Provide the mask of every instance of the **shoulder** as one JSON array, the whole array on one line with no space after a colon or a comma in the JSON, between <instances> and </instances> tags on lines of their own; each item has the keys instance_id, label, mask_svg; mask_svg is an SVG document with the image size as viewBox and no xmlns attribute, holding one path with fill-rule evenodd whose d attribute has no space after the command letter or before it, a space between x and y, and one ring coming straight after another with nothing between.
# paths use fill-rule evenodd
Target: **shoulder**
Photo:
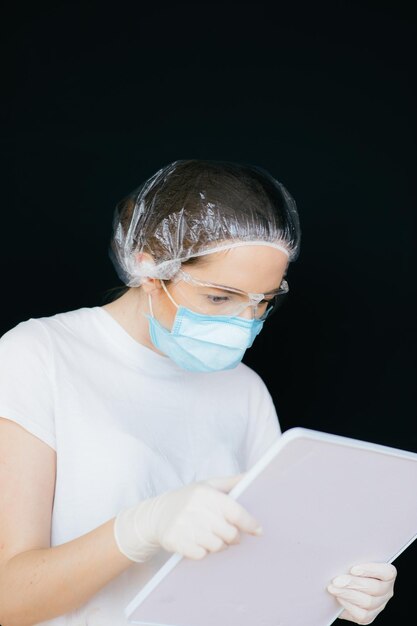
<instances>
[{"instance_id":1,"label":"shoulder","mask_svg":"<svg viewBox=\"0 0 417 626\"><path fill-rule=\"evenodd\" d=\"M79 309L58 313L53 315L34 318L30 318L19 323L7 331L0 337L0 341L20 341L41 339L43 336L44 340L48 335L61 334L85 328L85 329L94 324L94 321L97 316L97 307L85 307Z\"/></svg>"},{"instance_id":2,"label":"shoulder","mask_svg":"<svg viewBox=\"0 0 417 626\"><path fill-rule=\"evenodd\" d=\"M204 375L209 377L217 389L226 389L228 394L234 394L236 398L246 399L251 398L258 399L265 396L269 396L269 392L265 383L262 378L257 372L247 365L241 362L235 368L228 370L223 370L216 372L212 372Z\"/></svg>"},{"instance_id":3,"label":"shoulder","mask_svg":"<svg viewBox=\"0 0 417 626\"><path fill-rule=\"evenodd\" d=\"M233 371L232 378L234 379L234 383L240 386L243 384L248 386L252 389L256 389L263 390L267 388L261 376L253 369L249 366L242 362L233 370L230 370L231 374Z\"/></svg>"},{"instance_id":4,"label":"shoulder","mask_svg":"<svg viewBox=\"0 0 417 626\"><path fill-rule=\"evenodd\" d=\"M19 323L3 334L0 338L0 353L10 350L32 350L35 346L41 349L47 349L48 341L48 337L43 327L37 319L29 319Z\"/></svg>"},{"instance_id":5,"label":"shoulder","mask_svg":"<svg viewBox=\"0 0 417 626\"><path fill-rule=\"evenodd\" d=\"M75 310L37 318L30 318L19 323L4 333L0 338L0 354L4 354L9 352L18 353L22 352L41 355L51 351L55 342L63 338L83 334L88 337L97 314L95 306L91 308L82 308Z\"/></svg>"}]
</instances>

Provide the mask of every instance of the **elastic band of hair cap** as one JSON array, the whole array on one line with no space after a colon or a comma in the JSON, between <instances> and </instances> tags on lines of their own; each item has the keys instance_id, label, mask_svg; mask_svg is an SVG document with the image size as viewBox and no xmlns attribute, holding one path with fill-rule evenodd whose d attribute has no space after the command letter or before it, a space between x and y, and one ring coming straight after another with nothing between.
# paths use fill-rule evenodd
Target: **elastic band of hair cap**
<instances>
[{"instance_id":1,"label":"elastic band of hair cap","mask_svg":"<svg viewBox=\"0 0 417 626\"><path fill-rule=\"evenodd\" d=\"M250 241L241 241L230 243L225 243L221 245L215 246L199 252L192 255L192 257L198 257L233 248L245 246L266 246L281 250L283 252L289 257L290 253L287 247L280 243L276 242L270 242L263 240L254 240Z\"/></svg>"},{"instance_id":2,"label":"elastic band of hair cap","mask_svg":"<svg viewBox=\"0 0 417 626\"><path fill-rule=\"evenodd\" d=\"M199 257L238 247L260 245L275 248L285 253L289 257L291 252L282 244L278 242L270 242L263 240L252 240L250 241L243 241L227 242L206 249L188 256L167 260L155 265L147 261L144 262L132 269L133 278L128 282L128 286L139 286L141 283L141 277L149 277L169 280L177 273L181 266L181 263L187 261L192 258Z\"/></svg>"}]
</instances>

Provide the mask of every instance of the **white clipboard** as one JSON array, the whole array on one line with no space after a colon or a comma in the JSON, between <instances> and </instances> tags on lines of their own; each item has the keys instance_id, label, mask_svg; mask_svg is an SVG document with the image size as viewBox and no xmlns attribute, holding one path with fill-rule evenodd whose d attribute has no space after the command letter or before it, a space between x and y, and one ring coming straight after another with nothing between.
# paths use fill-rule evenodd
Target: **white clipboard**
<instances>
[{"instance_id":1,"label":"white clipboard","mask_svg":"<svg viewBox=\"0 0 417 626\"><path fill-rule=\"evenodd\" d=\"M417 453L299 427L286 430L229 493L260 521L264 531L261 537L241 533L241 543L196 561L174 553L125 608L125 616L131 623L149 626L317 626L330 626L344 609L326 589L332 578L348 572L351 566L364 562L391 562L417 538Z\"/></svg>"}]
</instances>

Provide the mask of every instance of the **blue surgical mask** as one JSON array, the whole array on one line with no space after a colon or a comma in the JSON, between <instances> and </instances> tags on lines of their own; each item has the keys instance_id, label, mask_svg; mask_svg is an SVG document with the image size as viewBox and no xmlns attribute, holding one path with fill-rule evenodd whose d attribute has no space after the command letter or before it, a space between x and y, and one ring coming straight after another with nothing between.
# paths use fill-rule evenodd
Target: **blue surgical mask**
<instances>
[{"instance_id":1,"label":"blue surgical mask","mask_svg":"<svg viewBox=\"0 0 417 626\"><path fill-rule=\"evenodd\" d=\"M151 315L148 315L150 336L153 345L184 369L199 372L207 372L231 369L237 366L241 361L247 348L251 346L256 337L262 329L265 320L257 319L248 319L237 316L215 316L200 314L182 306L178 307L171 332L163 327L153 316L151 301L149 296Z\"/></svg>"}]
</instances>

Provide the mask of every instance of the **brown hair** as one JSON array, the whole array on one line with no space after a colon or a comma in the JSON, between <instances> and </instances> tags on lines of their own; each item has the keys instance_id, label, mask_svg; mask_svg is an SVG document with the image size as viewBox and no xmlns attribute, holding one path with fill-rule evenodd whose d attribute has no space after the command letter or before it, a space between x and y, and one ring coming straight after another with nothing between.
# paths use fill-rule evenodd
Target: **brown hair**
<instances>
[{"instance_id":1,"label":"brown hair","mask_svg":"<svg viewBox=\"0 0 417 626\"><path fill-rule=\"evenodd\" d=\"M301 232L295 202L284 186L266 171L258 166L222 161L190 159L174 162L164 167L121 200L116 206L113 223L113 236L108 251L119 276L126 285L137 286L146 274L142 273L137 253L145 252L151 255L158 269L154 276L172 277L182 263L198 263L197 257L207 253L216 242L260 240L283 244L288 251L292 261L297 257Z\"/></svg>"}]
</instances>

